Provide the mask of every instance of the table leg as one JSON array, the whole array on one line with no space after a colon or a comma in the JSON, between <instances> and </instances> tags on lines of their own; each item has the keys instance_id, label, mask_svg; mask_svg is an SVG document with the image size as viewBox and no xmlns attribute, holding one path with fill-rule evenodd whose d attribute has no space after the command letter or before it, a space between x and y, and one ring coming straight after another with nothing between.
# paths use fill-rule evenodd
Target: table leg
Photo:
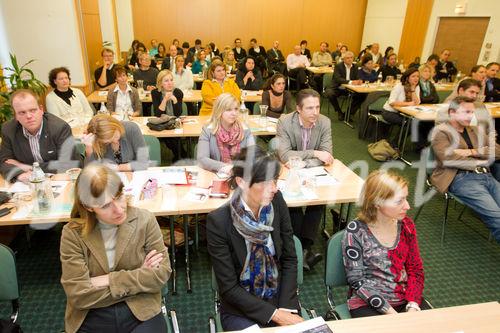
<instances>
[{"instance_id":1,"label":"table leg","mask_svg":"<svg viewBox=\"0 0 500 333\"><path fill-rule=\"evenodd\" d=\"M199 249L199 231L198 218L198 214L195 214L195 252L198 253Z\"/></svg>"},{"instance_id":2,"label":"table leg","mask_svg":"<svg viewBox=\"0 0 500 333\"><path fill-rule=\"evenodd\" d=\"M352 96L353 93L349 92L348 95L348 106L344 120L344 124L352 128L354 128L354 126L353 125L349 123L349 121L351 110L352 101L353 97Z\"/></svg>"},{"instance_id":3,"label":"table leg","mask_svg":"<svg viewBox=\"0 0 500 333\"><path fill-rule=\"evenodd\" d=\"M184 233L185 253L186 275L187 291L188 293L192 293L191 282L190 261L189 248L189 242L188 235L189 223L188 215L184 214L186 215L183 215L184 229Z\"/></svg>"},{"instance_id":4,"label":"table leg","mask_svg":"<svg viewBox=\"0 0 500 333\"><path fill-rule=\"evenodd\" d=\"M177 292L176 287L176 261L175 246L175 242L174 221L174 216L170 216L169 218L170 222L170 246L172 254L171 257L172 278L172 293L174 296Z\"/></svg>"}]
</instances>

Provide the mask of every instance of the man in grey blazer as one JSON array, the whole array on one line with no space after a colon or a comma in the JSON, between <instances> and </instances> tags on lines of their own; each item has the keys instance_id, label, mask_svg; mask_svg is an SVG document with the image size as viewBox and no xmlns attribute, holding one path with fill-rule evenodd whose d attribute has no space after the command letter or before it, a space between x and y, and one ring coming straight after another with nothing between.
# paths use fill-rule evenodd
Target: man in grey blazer
<instances>
[{"instance_id":1,"label":"man in grey blazer","mask_svg":"<svg viewBox=\"0 0 500 333\"><path fill-rule=\"evenodd\" d=\"M2 129L2 142L0 148L0 172L4 178L10 181L20 180L18 181L28 182L30 177L33 163L37 161L45 172L62 172L72 167L78 167L80 162L75 155L74 142L70 126L63 120L51 114L44 112L43 107L39 102L38 96L30 90L22 89L12 93L11 102L15 118L3 124Z\"/></svg>"},{"instance_id":2,"label":"man in grey blazer","mask_svg":"<svg viewBox=\"0 0 500 333\"><path fill-rule=\"evenodd\" d=\"M282 163L287 163L291 156L299 156L305 163L307 167L333 164L332 147L331 122L329 118L320 114L320 96L315 90L309 89L299 91L296 98L297 110L280 118L277 128L278 154ZM321 254L311 252L311 248L315 239L324 209L324 204L315 206L309 206L303 211L302 207L289 208L292 223L295 235L300 238L304 249L304 268L308 270L322 259Z\"/></svg>"}]
</instances>

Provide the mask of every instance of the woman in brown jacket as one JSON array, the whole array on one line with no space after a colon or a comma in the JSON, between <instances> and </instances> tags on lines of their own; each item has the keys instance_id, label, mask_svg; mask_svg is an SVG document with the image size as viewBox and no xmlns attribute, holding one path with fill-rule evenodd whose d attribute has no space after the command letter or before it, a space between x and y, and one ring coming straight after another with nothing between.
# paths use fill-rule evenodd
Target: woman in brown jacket
<instances>
[{"instance_id":1,"label":"woman in brown jacket","mask_svg":"<svg viewBox=\"0 0 500 333\"><path fill-rule=\"evenodd\" d=\"M148 211L128 206L123 191L123 184L117 174L107 167L100 164L92 164L83 169L75 184L75 200L72 216L74 220L64 226L61 239L60 252L62 267L61 282L67 296L65 320L65 329L66 333L81 332L166 332L166 324L161 312L161 290L171 274L170 262L160 229L154 216Z\"/></svg>"}]
</instances>

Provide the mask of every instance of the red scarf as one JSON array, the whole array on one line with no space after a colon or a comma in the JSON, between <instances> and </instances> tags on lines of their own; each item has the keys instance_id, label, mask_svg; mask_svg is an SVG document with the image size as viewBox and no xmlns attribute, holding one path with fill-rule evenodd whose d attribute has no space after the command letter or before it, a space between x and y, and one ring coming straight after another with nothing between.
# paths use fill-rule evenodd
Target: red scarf
<instances>
[{"instance_id":1,"label":"red scarf","mask_svg":"<svg viewBox=\"0 0 500 333\"><path fill-rule=\"evenodd\" d=\"M240 140L241 128L236 122L229 131L220 126L216 134L217 144L221 157L222 162L227 163L231 163L231 157L235 155L240 152Z\"/></svg>"}]
</instances>

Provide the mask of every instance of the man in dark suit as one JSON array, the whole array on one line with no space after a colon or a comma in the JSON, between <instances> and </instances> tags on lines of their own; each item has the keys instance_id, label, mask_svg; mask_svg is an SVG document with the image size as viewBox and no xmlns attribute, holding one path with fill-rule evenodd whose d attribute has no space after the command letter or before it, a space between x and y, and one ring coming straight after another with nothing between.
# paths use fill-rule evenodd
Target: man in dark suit
<instances>
[{"instance_id":1,"label":"man in dark suit","mask_svg":"<svg viewBox=\"0 0 500 333\"><path fill-rule=\"evenodd\" d=\"M338 102L338 97L342 95L347 95L348 91L341 84L353 84L355 85L363 83L358 78L358 67L353 63L354 59L354 55L350 50L344 53L342 61L335 66L332 81L332 87L326 90L326 94L338 115L338 119L342 121L346 117L342 111ZM351 115L354 114L361 104L362 99L354 93L351 106Z\"/></svg>"},{"instance_id":2,"label":"man in dark suit","mask_svg":"<svg viewBox=\"0 0 500 333\"><path fill-rule=\"evenodd\" d=\"M269 70L269 74L271 75L277 72L284 74L286 68L285 59L282 53L279 49L279 41L274 41L273 43L273 47L267 51L267 59Z\"/></svg>"},{"instance_id":3,"label":"man in dark suit","mask_svg":"<svg viewBox=\"0 0 500 333\"><path fill-rule=\"evenodd\" d=\"M262 326L271 324L282 325L298 323L303 320L297 313L299 306L297 291L297 259L288 209L282 195L277 189L276 182L279 175L279 161L261 151L255 145L242 150L240 154L233 159L233 184L237 189L228 203L210 213L207 218L207 246L221 299L220 311L222 326L225 331L241 330L257 323ZM265 282L256 277L265 276ZM260 226L252 228L254 224Z\"/></svg>"},{"instance_id":4,"label":"man in dark suit","mask_svg":"<svg viewBox=\"0 0 500 333\"><path fill-rule=\"evenodd\" d=\"M200 39L196 39L195 41L195 45L188 50L186 58L186 64L191 64L195 61L196 57L196 56L202 49L202 42Z\"/></svg>"},{"instance_id":5,"label":"man in dark suit","mask_svg":"<svg viewBox=\"0 0 500 333\"><path fill-rule=\"evenodd\" d=\"M28 182L31 175L33 162L38 162L45 172L62 172L72 167L78 167L80 162L75 155L74 142L70 126L63 120L49 113L45 113L35 93L30 90L21 89L12 94L11 101L14 112L15 118L3 124L2 129L2 142L0 148L0 172L4 178L10 181L18 180L24 182Z\"/></svg>"},{"instance_id":6,"label":"man in dark suit","mask_svg":"<svg viewBox=\"0 0 500 333\"><path fill-rule=\"evenodd\" d=\"M456 75L458 71L453 62L448 60L451 54L450 50L446 49L444 49L441 53L440 58L439 56L439 61L436 65L436 70L435 81L440 81L441 79L445 79L449 82L453 81L452 80L452 76Z\"/></svg>"},{"instance_id":7,"label":"man in dark suit","mask_svg":"<svg viewBox=\"0 0 500 333\"><path fill-rule=\"evenodd\" d=\"M247 56L246 50L242 47L242 43L240 38L236 38L234 42L235 46L233 49L234 54L237 61L240 62Z\"/></svg>"},{"instance_id":8,"label":"man in dark suit","mask_svg":"<svg viewBox=\"0 0 500 333\"><path fill-rule=\"evenodd\" d=\"M164 58L161 68L161 70L167 69L172 71L173 73L175 70L175 58L177 55L177 48L175 45L171 45L169 49L169 54L168 56Z\"/></svg>"},{"instance_id":9,"label":"man in dark suit","mask_svg":"<svg viewBox=\"0 0 500 333\"><path fill-rule=\"evenodd\" d=\"M486 73L487 75L485 85L485 102L500 102L500 80L497 76L500 69L500 64L496 62L490 62L486 67Z\"/></svg>"},{"instance_id":10,"label":"man in dark suit","mask_svg":"<svg viewBox=\"0 0 500 333\"><path fill-rule=\"evenodd\" d=\"M291 157L296 156L300 157L307 167L328 165L333 164L332 147L331 123L329 118L320 114L320 96L315 90L309 89L300 90L296 97L297 111L283 116L279 119L277 127L278 153L281 163L288 163ZM304 213L302 207L295 207L289 209L295 236L300 238L304 251L304 259L303 263L304 269L309 270L323 258L319 253L313 253L311 248L316 237L325 206L318 205L316 206L307 206Z\"/></svg>"}]
</instances>

